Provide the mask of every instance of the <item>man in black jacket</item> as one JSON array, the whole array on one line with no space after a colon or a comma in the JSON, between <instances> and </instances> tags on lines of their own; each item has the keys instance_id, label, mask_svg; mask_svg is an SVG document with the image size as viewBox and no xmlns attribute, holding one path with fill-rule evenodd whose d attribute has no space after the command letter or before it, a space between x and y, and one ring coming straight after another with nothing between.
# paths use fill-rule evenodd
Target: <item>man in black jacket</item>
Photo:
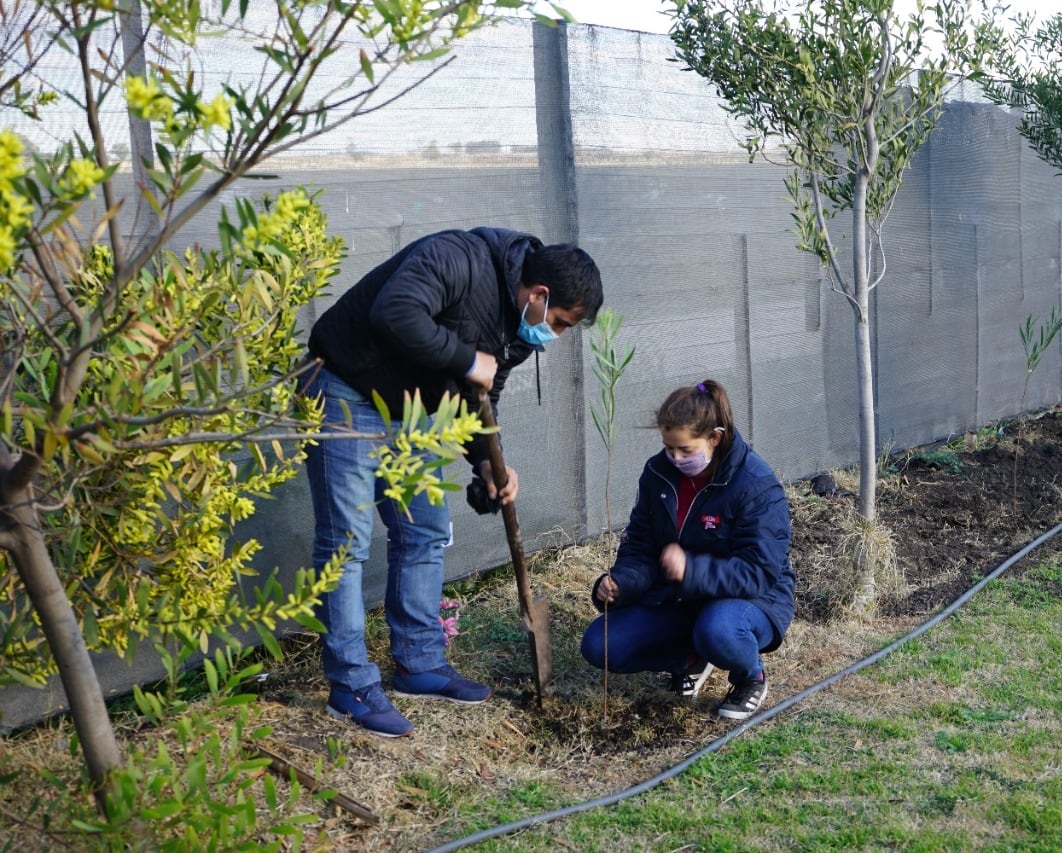
<instances>
[{"instance_id":1,"label":"man in black jacket","mask_svg":"<svg viewBox=\"0 0 1062 853\"><path fill-rule=\"evenodd\" d=\"M478 388L487 388L495 406L511 369L567 329L581 322L592 324L603 301L600 273L590 256L571 244L545 246L533 235L484 226L470 231L445 231L419 239L364 276L318 319L311 330L309 352L322 366L307 372L300 391L324 401L325 424L346 424L348 410L358 434L382 432L383 423L371 400L376 390L394 413L402 410L404 394L418 389L427 411L434 411L444 393L463 393L476 409ZM322 639L324 672L330 684L327 712L382 736L395 737L412 733L412 726L383 692L379 668L367 659L361 567L369 555L374 503L388 530L388 572L385 605L395 669L392 686L396 695L441 698L469 705L487 700L492 689L460 676L445 660L445 635L438 617L443 578L443 549L451 535L447 508L432 506L423 494L414 499L406 516L383 494L369 439L324 440L309 448L307 466L315 516L313 563L319 571L337 551L343 551L343 573L337 588L326 596L317 614L327 630ZM509 469L506 490L497 495L482 437L470 446L467 456L492 498L512 502L519 488L516 473Z\"/></svg>"}]
</instances>

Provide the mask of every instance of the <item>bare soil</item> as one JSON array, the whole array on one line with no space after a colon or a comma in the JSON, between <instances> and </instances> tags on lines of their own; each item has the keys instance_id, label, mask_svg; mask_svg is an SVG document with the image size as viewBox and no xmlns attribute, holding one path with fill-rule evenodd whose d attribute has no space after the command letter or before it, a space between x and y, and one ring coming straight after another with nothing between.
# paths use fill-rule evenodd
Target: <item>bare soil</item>
<instances>
[{"instance_id":1,"label":"bare soil","mask_svg":"<svg viewBox=\"0 0 1062 853\"><path fill-rule=\"evenodd\" d=\"M885 618L927 615L953 601L987 572L1062 519L1062 411L1055 409L1027 419L1000 424L963 437L960 441L908 450L892 458L880 482L877 505L878 521L890 531L905 589L880 601L879 616ZM855 507L857 497L844 494L820 500L791 500L794 526L792 552L799 580L797 617L815 622L824 620L823 597L814 587L815 573L807 570L827 555L837 554L837 532L845 517L844 507ZM853 471L836 479L851 483L851 491L858 490ZM801 496L814 495L808 483Z\"/></svg>"}]
</instances>

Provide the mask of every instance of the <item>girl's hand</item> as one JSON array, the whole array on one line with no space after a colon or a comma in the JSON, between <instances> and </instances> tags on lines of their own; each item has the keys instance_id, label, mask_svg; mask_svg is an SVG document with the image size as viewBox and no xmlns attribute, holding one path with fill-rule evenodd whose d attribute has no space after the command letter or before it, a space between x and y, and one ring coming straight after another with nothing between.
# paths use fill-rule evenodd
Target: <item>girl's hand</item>
<instances>
[{"instance_id":1,"label":"girl's hand","mask_svg":"<svg viewBox=\"0 0 1062 853\"><path fill-rule=\"evenodd\" d=\"M603 604L612 604L617 600L619 593L619 588L617 583L608 575L603 575L595 589L595 597L597 601Z\"/></svg>"},{"instance_id":2,"label":"girl's hand","mask_svg":"<svg viewBox=\"0 0 1062 853\"><path fill-rule=\"evenodd\" d=\"M686 569L686 553L677 543L671 543L665 547L660 557L660 564L663 574L668 580L679 583L683 581Z\"/></svg>"}]
</instances>

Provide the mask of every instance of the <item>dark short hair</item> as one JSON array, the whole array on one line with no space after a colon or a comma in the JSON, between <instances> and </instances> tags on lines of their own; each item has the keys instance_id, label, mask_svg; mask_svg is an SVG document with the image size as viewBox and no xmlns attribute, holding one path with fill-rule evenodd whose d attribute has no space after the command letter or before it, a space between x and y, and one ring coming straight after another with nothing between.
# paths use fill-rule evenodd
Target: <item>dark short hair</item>
<instances>
[{"instance_id":1,"label":"dark short hair","mask_svg":"<svg viewBox=\"0 0 1062 853\"><path fill-rule=\"evenodd\" d=\"M551 305L566 309L582 308L583 312L583 322L592 325L603 302L603 290L600 272L590 255L573 244L552 244L528 252L524 260L522 280L525 285L543 284L549 288Z\"/></svg>"}]
</instances>

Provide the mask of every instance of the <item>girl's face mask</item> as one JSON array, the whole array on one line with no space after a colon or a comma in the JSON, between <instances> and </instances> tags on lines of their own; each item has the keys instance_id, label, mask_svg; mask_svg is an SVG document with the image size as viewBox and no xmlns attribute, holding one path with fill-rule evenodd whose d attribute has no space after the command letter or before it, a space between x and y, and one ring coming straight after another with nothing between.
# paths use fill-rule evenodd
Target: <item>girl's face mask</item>
<instances>
[{"instance_id":1,"label":"girl's face mask","mask_svg":"<svg viewBox=\"0 0 1062 853\"><path fill-rule=\"evenodd\" d=\"M670 450L665 450L667 457L676 468L687 477L694 477L702 473L710 464L711 458L706 452L702 450L690 455L680 458L676 458Z\"/></svg>"},{"instance_id":2,"label":"girl's face mask","mask_svg":"<svg viewBox=\"0 0 1062 853\"><path fill-rule=\"evenodd\" d=\"M683 428L662 429L662 437L667 458L686 477L696 477L705 471L711 462L714 450L723 436L723 428L717 428L706 436L695 436L689 429Z\"/></svg>"}]
</instances>

